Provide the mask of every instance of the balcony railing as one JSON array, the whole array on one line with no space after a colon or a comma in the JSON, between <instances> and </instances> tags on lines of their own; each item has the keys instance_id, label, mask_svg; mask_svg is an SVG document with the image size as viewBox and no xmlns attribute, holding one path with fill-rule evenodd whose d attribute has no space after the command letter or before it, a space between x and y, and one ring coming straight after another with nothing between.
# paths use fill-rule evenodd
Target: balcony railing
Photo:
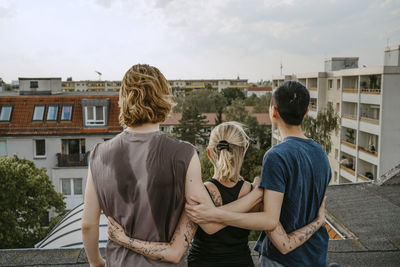
<instances>
[{"instance_id":1,"label":"balcony railing","mask_svg":"<svg viewBox=\"0 0 400 267\"><path fill-rule=\"evenodd\" d=\"M360 120L365 122L374 124L379 125L379 119L375 119L366 117L360 117Z\"/></svg>"},{"instance_id":2,"label":"balcony railing","mask_svg":"<svg viewBox=\"0 0 400 267\"><path fill-rule=\"evenodd\" d=\"M311 91L317 91L317 88L315 87L309 87L308 89Z\"/></svg>"},{"instance_id":3,"label":"balcony railing","mask_svg":"<svg viewBox=\"0 0 400 267\"><path fill-rule=\"evenodd\" d=\"M58 153L56 154L57 158L57 167L69 167L84 166L88 166L87 154L64 154Z\"/></svg>"},{"instance_id":4,"label":"balcony railing","mask_svg":"<svg viewBox=\"0 0 400 267\"><path fill-rule=\"evenodd\" d=\"M360 150L368 154L372 155L376 157L378 156L378 153L375 151L376 152L370 151L360 146L358 146L359 150Z\"/></svg>"},{"instance_id":5,"label":"balcony railing","mask_svg":"<svg viewBox=\"0 0 400 267\"><path fill-rule=\"evenodd\" d=\"M358 89L356 88L344 88L342 89L343 93L358 93Z\"/></svg>"},{"instance_id":6,"label":"balcony railing","mask_svg":"<svg viewBox=\"0 0 400 267\"><path fill-rule=\"evenodd\" d=\"M373 89L361 88L361 93L368 94L381 94L381 89Z\"/></svg>"},{"instance_id":7,"label":"balcony railing","mask_svg":"<svg viewBox=\"0 0 400 267\"><path fill-rule=\"evenodd\" d=\"M363 175L359 174L358 175L358 179L359 179L363 181L370 181L372 180Z\"/></svg>"},{"instance_id":8,"label":"balcony railing","mask_svg":"<svg viewBox=\"0 0 400 267\"><path fill-rule=\"evenodd\" d=\"M355 175L355 171L349 168L342 165L341 164L340 168L346 171L354 176Z\"/></svg>"},{"instance_id":9,"label":"balcony railing","mask_svg":"<svg viewBox=\"0 0 400 267\"><path fill-rule=\"evenodd\" d=\"M342 144L354 149L356 149L356 145L346 141L341 141Z\"/></svg>"},{"instance_id":10,"label":"balcony railing","mask_svg":"<svg viewBox=\"0 0 400 267\"><path fill-rule=\"evenodd\" d=\"M357 120L357 116L353 114L343 114L342 117L343 118L354 120Z\"/></svg>"}]
</instances>

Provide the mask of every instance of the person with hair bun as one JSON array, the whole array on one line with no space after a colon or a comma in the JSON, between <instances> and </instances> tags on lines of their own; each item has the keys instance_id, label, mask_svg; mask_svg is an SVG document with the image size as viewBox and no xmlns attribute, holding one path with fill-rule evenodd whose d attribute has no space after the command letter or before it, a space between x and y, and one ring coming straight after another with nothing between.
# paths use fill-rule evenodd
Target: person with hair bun
<instances>
[{"instance_id":1,"label":"person with hair bun","mask_svg":"<svg viewBox=\"0 0 400 267\"><path fill-rule=\"evenodd\" d=\"M110 239L115 242L147 257L157 257L161 260L174 263L178 262L183 256L187 249L186 242L194 238L188 253L187 262L190 267L211 266L239 266L243 267L254 266L248 245L249 230L229 226L214 224L211 229L200 224L200 228L192 227L185 237L185 242L179 238L180 228L184 228L184 223L178 224L177 232L170 242L149 242L132 238L125 234L123 227L116 222L113 218L109 218L108 234ZM225 122L213 128L206 152L214 168L214 175L203 184L215 206L229 210L242 209L258 211L263 190L256 188L249 182L244 180L240 173L245 154L249 144L249 139L243 128L243 125L237 122ZM296 243L289 240L298 233L309 229L310 224L288 235L280 228L276 231L269 233L269 237L277 244L286 242L292 251L306 241ZM317 219L320 223L325 218L323 206ZM183 222L182 217L188 217L184 213L181 218Z\"/></svg>"}]
</instances>

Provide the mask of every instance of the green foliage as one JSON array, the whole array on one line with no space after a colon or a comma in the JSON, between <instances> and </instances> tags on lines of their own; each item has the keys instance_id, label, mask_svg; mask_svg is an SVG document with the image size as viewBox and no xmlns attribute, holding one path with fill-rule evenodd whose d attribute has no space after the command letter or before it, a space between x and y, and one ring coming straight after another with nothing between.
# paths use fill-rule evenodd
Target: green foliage
<instances>
[{"instance_id":1,"label":"green foliage","mask_svg":"<svg viewBox=\"0 0 400 267\"><path fill-rule=\"evenodd\" d=\"M241 172L242 177L243 177L248 180L253 181L254 177L262 175L261 174L261 170L263 157L266 151L264 150L259 149L253 146L249 146L249 147L246 153L242 167Z\"/></svg>"},{"instance_id":2,"label":"green foliage","mask_svg":"<svg viewBox=\"0 0 400 267\"><path fill-rule=\"evenodd\" d=\"M255 231L254 230L250 231L250 233L248 239L250 241L257 241L259 236L261 233L261 231Z\"/></svg>"},{"instance_id":3,"label":"green foliage","mask_svg":"<svg viewBox=\"0 0 400 267\"><path fill-rule=\"evenodd\" d=\"M46 173L46 168L36 168L33 162L25 159L20 159L15 155L11 157L4 156L0 157L0 248L18 248L31 247L46 236L50 228L45 228L41 226L42 219L47 213L50 208L54 207L57 213L63 214L65 210L65 205L63 199L63 195L55 191ZM50 223L54 225L57 218Z\"/></svg>"},{"instance_id":4,"label":"green foliage","mask_svg":"<svg viewBox=\"0 0 400 267\"><path fill-rule=\"evenodd\" d=\"M259 99L256 94L253 93L250 97L248 97L243 101L245 101L245 105L248 106L254 106L258 103Z\"/></svg>"},{"instance_id":5,"label":"green foliage","mask_svg":"<svg viewBox=\"0 0 400 267\"><path fill-rule=\"evenodd\" d=\"M242 123L246 125L248 130L248 134L253 142L259 142L259 149L265 150L269 148L271 143L271 127L266 125L260 125L255 117L251 116L245 108L245 101L238 99L233 101L231 106L226 110L226 117L227 121L237 121Z\"/></svg>"},{"instance_id":6,"label":"green foliage","mask_svg":"<svg viewBox=\"0 0 400 267\"><path fill-rule=\"evenodd\" d=\"M179 122L181 123L177 127L177 138L192 143L193 145L200 144L200 145L204 144L209 135L207 131L206 122L206 117L202 115L199 111L197 106L190 105L190 102L185 102L183 106L182 118Z\"/></svg>"},{"instance_id":7,"label":"green foliage","mask_svg":"<svg viewBox=\"0 0 400 267\"><path fill-rule=\"evenodd\" d=\"M202 177L203 182L213 177L214 173L214 168L212 164L207 155L207 151L203 151L200 159L201 163L201 167Z\"/></svg>"},{"instance_id":8,"label":"green foliage","mask_svg":"<svg viewBox=\"0 0 400 267\"><path fill-rule=\"evenodd\" d=\"M243 101L246 97L245 93L240 89L238 88L226 88L222 90L222 93L225 98L226 98L228 105L231 105L233 101L237 99L242 99Z\"/></svg>"},{"instance_id":9,"label":"green foliage","mask_svg":"<svg viewBox=\"0 0 400 267\"><path fill-rule=\"evenodd\" d=\"M268 94L262 96L258 98L258 100L255 105L253 112L256 113L267 113L269 110L270 103L272 95L273 94L268 93Z\"/></svg>"},{"instance_id":10,"label":"green foliage","mask_svg":"<svg viewBox=\"0 0 400 267\"><path fill-rule=\"evenodd\" d=\"M210 89L200 89L189 92L186 96L181 95L173 98L176 105L173 110L175 112L183 112L184 106L189 107L193 107L197 108L198 112L203 113L215 113L220 114L221 120L222 122L222 114L226 106L227 102L224 96L218 92L214 90Z\"/></svg>"},{"instance_id":11,"label":"green foliage","mask_svg":"<svg viewBox=\"0 0 400 267\"><path fill-rule=\"evenodd\" d=\"M316 118L310 116L306 116L303 121L302 126L304 133L307 137L311 138L321 145L325 150L328 155L331 150L332 143L331 139L331 135L332 131L337 130L339 126L339 117L332 107L328 104L328 108L322 111L319 111Z\"/></svg>"}]
</instances>

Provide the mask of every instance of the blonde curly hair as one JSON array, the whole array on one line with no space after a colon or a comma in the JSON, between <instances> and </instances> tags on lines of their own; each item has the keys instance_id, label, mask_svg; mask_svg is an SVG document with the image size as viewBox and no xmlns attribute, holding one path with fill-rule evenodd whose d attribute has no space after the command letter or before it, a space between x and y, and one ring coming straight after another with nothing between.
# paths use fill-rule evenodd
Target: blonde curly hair
<instances>
[{"instance_id":1,"label":"blonde curly hair","mask_svg":"<svg viewBox=\"0 0 400 267\"><path fill-rule=\"evenodd\" d=\"M138 64L131 67L126 73L123 78L119 94L119 99L118 104L120 108L119 120L120 124L130 127L135 126L139 126L145 123L157 123L165 121L166 118L170 111L172 106L171 101L171 92L168 86L167 81L162 73L155 67L144 64Z\"/></svg>"},{"instance_id":2,"label":"blonde curly hair","mask_svg":"<svg viewBox=\"0 0 400 267\"><path fill-rule=\"evenodd\" d=\"M245 132L242 124L234 121L226 122L220 124L213 129L211 133L209 143L207 148L209 151L209 158L214 166L214 172L215 178L219 178L225 181L237 182L243 179L240 174L241 167L243 162L245 153L249 145L249 137ZM218 149L218 145L222 141L229 143L229 149Z\"/></svg>"}]
</instances>

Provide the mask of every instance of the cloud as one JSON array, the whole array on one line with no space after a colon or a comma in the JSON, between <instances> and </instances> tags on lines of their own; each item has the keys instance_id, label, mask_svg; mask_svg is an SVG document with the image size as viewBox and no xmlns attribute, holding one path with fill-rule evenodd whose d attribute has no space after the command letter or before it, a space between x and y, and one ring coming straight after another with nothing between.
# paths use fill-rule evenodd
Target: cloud
<instances>
[{"instance_id":1,"label":"cloud","mask_svg":"<svg viewBox=\"0 0 400 267\"><path fill-rule=\"evenodd\" d=\"M101 6L105 8L110 8L112 4L113 0L96 0L96 3Z\"/></svg>"},{"instance_id":2,"label":"cloud","mask_svg":"<svg viewBox=\"0 0 400 267\"><path fill-rule=\"evenodd\" d=\"M1 1L0 4L0 19L3 18L10 18L15 16L16 14L15 6L14 6L13 2L9 1Z\"/></svg>"}]
</instances>

